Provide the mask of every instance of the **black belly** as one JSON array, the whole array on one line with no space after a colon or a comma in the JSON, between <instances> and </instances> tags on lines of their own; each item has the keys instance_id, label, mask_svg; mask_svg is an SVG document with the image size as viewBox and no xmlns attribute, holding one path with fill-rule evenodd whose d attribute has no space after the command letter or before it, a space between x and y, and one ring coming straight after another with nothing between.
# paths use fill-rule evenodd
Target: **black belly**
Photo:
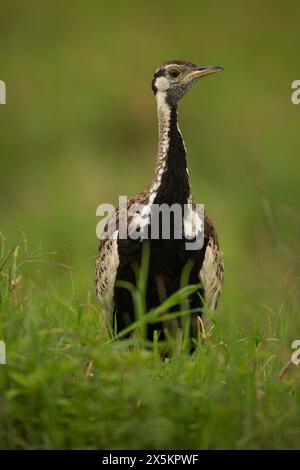
<instances>
[{"instance_id":1,"label":"black belly","mask_svg":"<svg viewBox=\"0 0 300 470\"><path fill-rule=\"evenodd\" d=\"M118 239L119 265L117 272L116 281L128 281L136 286L136 272L140 264L143 246L144 243L150 243L150 257L146 298L147 311L161 304L162 301L178 290L181 286L181 274L188 261L191 260L191 267L189 277L187 284L199 284L199 274L203 262L206 246L206 242L201 250L195 251L187 251L185 248L185 239L179 240L174 239L168 240L161 239L148 241L142 241L129 239L123 240ZM135 320L135 315L131 293L126 288L115 286L114 292L115 308L115 328L119 332ZM203 298L204 294L203 289L199 289L199 292L192 295L189 300L189 304L190 308L202 308L201 296ZM161 324L157 323L148 326L147 333L148 339L152 341L154 330L159 330L161 339L165 338ZM173 309L178 311L178 306Z\"/></svg>"}]
</instances>

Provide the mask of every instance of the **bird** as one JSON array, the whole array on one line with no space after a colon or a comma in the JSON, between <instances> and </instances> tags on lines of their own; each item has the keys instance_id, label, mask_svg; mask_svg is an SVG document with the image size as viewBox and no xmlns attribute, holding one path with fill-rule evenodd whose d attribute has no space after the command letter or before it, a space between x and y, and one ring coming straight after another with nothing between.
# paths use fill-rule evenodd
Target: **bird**
<instances>
[{"instance_id":1,"label":"bird","mask_svg":"<svg viewBox=\"0 0 300 470\"><path fill-rule=\"evenodd\" d=\"M120 332L135 321L134 305L130 291L121 286L119 281L126 281L136 286L136 266L140 266L144 246L147 242L150 251L147 284L145 299L148 311L160 305L162 301L177 291L181 286L181 275L185 266L190 262L188 284L198 284L200 288L189 297L190 308L198 311L197 316L201 315L205 305L212 311L216 309L222 288L224 273L223 257L219 247L217 232L212 222L203 209L199 209L193 198L189 177L186 147L178 123L178 106L181 99L199 79L224 70L219 66L198 66L186 60L170 60L160 65L154 73L151 85L156 99L158 126L158 147L154 179L146 189L116 209L117 228L113 234L108 232L100 241L95 270L96 286L96 294L99 300L105 325ZM159 224L158 238L145 240L141 234L152 224L148 214L152 214L151 206L173 207L174 203L181 208L188 208L188 217L183 210L181 220L182 237L176 237L177 226L172 217L170 224L170 237L166 240L162 235L162 229ZM118 225L122 211L128 214L138 236L133 238L120 236ZM186 241L191 239L191 226L199 225L196 231L201 229L201 220L203 220L201 247L191 250L187 248ZM153 339L154 330L158 330L161 338L165 338L165 323L149 324L147 335L149 340ZM138 216L130 214L130 207L137 204L142 205L143 209ZM193 318L195 325L195 314Z\"/></svg>"}]
</instances>

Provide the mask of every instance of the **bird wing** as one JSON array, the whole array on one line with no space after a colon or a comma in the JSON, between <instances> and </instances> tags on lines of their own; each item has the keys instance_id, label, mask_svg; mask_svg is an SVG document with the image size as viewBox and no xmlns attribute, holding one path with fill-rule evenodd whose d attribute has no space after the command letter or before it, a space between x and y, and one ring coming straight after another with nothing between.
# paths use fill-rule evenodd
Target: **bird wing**
<instances>
[{"instance_id":1,"label":"bird wing","mask_svg":"<svg viewBox=\"0 0 300 470\"><path fill-rule=\"evenodd\" d=\"M114 311L114 288L119 262L117 238L115 239L105 239L100 241L99 252L96 261L96 293L101 306L106 325L111 324Z\"/></svg>"},{"instance_id":2,"label":"bird wing","mask_svg":"<svg viewBox=\"0 0 300 470\"><path fill-rule=\"evenodd\" d=\"M96 269L95 273L96 285L96 294L100 303L106 325L110 325L112 323L115 306L114 299L114 290L118 267L120 262L118 248L119 225L120 219L120 213L123 209L128 212L129 207L136 202L143 203L147 200L147 193L143 192L137 196L131 198L125 203L120 205L109 218L104 228L100 241L98 255L96 261ZM127 215L129 225L132 216L127 214Z\"/></svg>"},{"instance_id":3,"label":"bird wing","mask_svg":"<svg viewBox=\"0 0 300 470\"><path fill-rule=\"evenodd\" d=\"M199 274L199 278L203 286L205 302L210 310L215 310L217 306L222 287L223 279L224 267L222 255L219 249L217 234L213 225L205 213L204 223L205 251L202 265Z\"/></svg>"},{"instance_id":4,"label":"bird wing","mask_svg":"<svg viewBox=\"0 0 300 470\"><path fill-rule=\"evenodd\" d=\"M118 207L110 216L105 226L101 235L97 259L96 260L95 278L96 282L96 294L100 303L104 319L106 325L110 325L112 322L114 310L114 287L119 264L118 243L118 232L119 212L120 208Z\"/></svg>"}]
</instances>

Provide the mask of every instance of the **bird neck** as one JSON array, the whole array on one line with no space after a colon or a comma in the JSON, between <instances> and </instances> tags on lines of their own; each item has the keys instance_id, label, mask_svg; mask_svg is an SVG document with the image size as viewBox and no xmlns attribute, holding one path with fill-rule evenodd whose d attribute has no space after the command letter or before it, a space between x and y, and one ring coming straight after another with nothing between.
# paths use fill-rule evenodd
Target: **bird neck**
<instances>
[{"instance_id":1,"label":"bird neck","mask_svg":"<svg viewBox=\"0 0 300 470\"><path fill-rule=\"evenodd\" d=\"M184 204L187 203L191 195L191 190L188 177L186 151L184 142L178 126L177 113L177 107L170 106L167 102L164 95L157 97L158 129L159 141L155 177L150 189L151 198L151 202L158 204L166 203L170 205L174 203Z\"/></svg>"}]
</instances>

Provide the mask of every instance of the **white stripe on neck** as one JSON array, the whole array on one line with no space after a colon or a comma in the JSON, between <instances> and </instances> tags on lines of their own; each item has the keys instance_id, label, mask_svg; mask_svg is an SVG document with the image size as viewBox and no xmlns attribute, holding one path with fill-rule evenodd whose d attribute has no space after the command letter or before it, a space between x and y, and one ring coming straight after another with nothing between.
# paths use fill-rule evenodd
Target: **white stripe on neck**
<instances>
[{"instance_id":1,"label":"white stripe on neck","mask_svg":"<svg viewBox=\"0 0 300 470\"><path fill-rule=\"evenodd\" d=\"M150 187L150 194L149 203L152 204L157 194L159 188L161 184L162 177L166 169L166 159L169 146L169 137L170 121L171 111L169 106L166 102L166 91L158 91L156 95L157 104L158 126L158 150L156 166L155 177L153 182Z\"/></svg>"}]
</instances>

